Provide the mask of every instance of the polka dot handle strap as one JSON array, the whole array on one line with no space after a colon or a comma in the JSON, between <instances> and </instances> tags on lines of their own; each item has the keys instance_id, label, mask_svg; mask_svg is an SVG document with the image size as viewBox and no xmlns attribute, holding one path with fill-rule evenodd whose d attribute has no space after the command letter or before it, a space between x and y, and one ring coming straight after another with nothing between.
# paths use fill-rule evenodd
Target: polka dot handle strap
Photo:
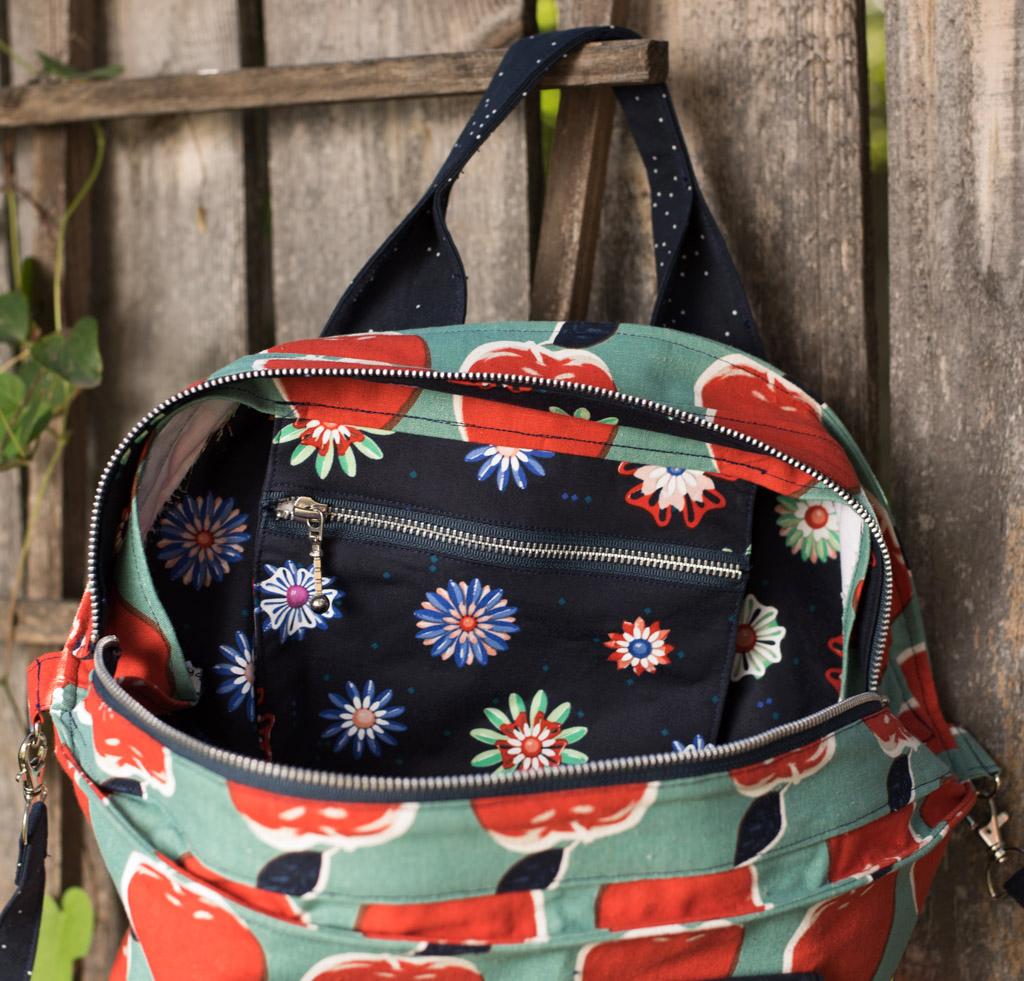
<instances>
[{"instance_id":1,"label":"polka dot handle strap","mask_svg":"<svg viewBox=\"0 0 1024 981\"><path fill-rule=\"evenodd\" d=\"M452 185L477 149L559 59L588 42L638 37L632 30L606 26L574 29L524 37L510 47L490 85L428 190L347 288L322 332L326 336L378 329L409 329L465 322L467 276L444 219ZM658 281L657 298L650 322L723 341L754 354L762 354L762 347L748 302L720 232L699 190L667 88L663 85L616 87L615 91L644 161L650 185Z\"/></svg>"}]
</instances>

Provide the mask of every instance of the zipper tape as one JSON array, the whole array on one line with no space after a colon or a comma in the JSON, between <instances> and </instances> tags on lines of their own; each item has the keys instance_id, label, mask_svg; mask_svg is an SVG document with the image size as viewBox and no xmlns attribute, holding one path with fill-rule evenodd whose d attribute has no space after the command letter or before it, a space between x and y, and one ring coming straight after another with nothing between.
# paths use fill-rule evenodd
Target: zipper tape
<instances>
[{"instance_id":1,"label":"zipper tape","mask_svg":"<svg viewBox=\"0 0 1024 981\"><path fill-rule=\"evenodd\" d=\"M393 777L337 773L275 763L212 746L168 724L149 711L117 682L108 663L118 655L117 637L106 636L97 643L93 672L96 693L118 712L174 752L228 778L274 790L333 800L340 793L353 800L382 801L441 800L523 793L624 782L697 776L721 771L764 759L766 749L777 755L874 713L889 702L878 692L864 692L801 719L737 741L694 749L592 761L584 764L507 772L410 777Z\"/></svg>"}]
</instances>

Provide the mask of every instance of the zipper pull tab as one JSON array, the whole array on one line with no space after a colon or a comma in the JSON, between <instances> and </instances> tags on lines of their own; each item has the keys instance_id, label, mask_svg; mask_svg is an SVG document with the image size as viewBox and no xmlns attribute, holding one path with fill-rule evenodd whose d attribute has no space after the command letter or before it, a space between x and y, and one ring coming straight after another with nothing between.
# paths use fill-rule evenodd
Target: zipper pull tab
<instances>
[{"instance_id":1,"label":"zipper pull tab","mask_svg":"<svg viewBox=\"0 0 1024 981\"><path fill-rule=\"evenodd\" d=\"M306 521L310 543L310 557L313 565L314 591L310 601L310 607L313 612L319 614L326 613L331 605L323 590L322 545L325 516L329 510L328 506L308 497L299 497L279 508L278 513Z\"/></svg>"}]
</instances>

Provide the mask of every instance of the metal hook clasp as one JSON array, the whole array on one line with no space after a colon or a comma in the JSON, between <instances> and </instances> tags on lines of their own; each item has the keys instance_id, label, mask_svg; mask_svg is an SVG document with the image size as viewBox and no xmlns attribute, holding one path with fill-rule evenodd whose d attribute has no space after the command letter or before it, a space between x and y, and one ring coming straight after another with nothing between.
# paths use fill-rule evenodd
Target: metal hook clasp
<instances>
[{"instance_id":1,"label":"metal hook clasp","mask_svg":"<svg viewBox=\"0 0 1024 981\"><path fill-rule=\"evenodd\" d=\"M979 837L988 851L990 856L986 872L986 878L989 894L994 899L1004 898L1007 894L1002 885L996 883L996 871L1008 863L1015 862L1024 868L1024 849L1009 844L1004 840L1001 829L1009 819L1009 814L999 810L994 797L1002 785L998 776L993 779L991 786L978 786L979 807L987 806L987 820L980 820L970 813L966 819L967 824Z\"/></svg>"},{"instance_id":2,"label":"metal hook clasp","mask_svg":"<svg viewBox=\"0 0 1024 981\"><path fill-rule=\"evenodd\" d=\"M44 731L40 723L36 722L20 744L18 752L19 770L16 779L21 785L25 806L22 819L21 838L23 846L28 844L28 819L32 808L35 803L45 800L47 791L43 781L48 753L48 742Z\"/></svg>"}]
</instances>

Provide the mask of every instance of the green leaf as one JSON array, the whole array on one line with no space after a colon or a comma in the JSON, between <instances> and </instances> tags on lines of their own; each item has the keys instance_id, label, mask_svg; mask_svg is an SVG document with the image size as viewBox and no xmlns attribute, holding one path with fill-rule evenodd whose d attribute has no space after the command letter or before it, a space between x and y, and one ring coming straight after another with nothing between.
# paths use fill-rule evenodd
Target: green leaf
<instances>
[{"instance_id":1,"label":"green leaf","mask_svg":"<svg viewBox=\"0 0 1024 981\"><path fill-rule=\"evenodd\" d=\"M71 328L59 333L55 332L45 335L32 345L32 355L39 363L79 388L91 388L99 385L102 375L102 361L99 349L97 320L90 316L80 318Z\"/></svg>"},{"instance_id":2,"label":"green leaf","mask_svg":"<svg viewBox=\"0 0 1024 981\"><path fill-rule=\"evenodd\" d=\"M490 749L482 752L473 757L470 764L476 767L489 767L501 764L502 758L500 750L494 749Z\"/></svg>"},{"instance_id":3,"label":"green leaf","mask_svg":"<svg viewBox=\"0 0 1024 981\"><path fill-rule=\"evenodd\" d=\"M334 462L334 448L332 444L324 454L318 454L315 464L315 468L318 475L321 479L326 479ZM344 470L344 464L342 461L342 467Z\"/></svg>"},{"instance_id":4,"label":"green leaf","mask_svg":"<svg viewBox=\"0 0 1024 981\"><path fill-rule=\"evenodd\" d=\"M344 453L338 457L340 467L347 477L354 477L357 470L357 461L350 445ZM333 448L330 452L334 453Z\"/></svg>"},{"instance_id":5,"label":"green leaf","mask_svg":"<svg viewBox=\"0 0 1024 981\"><path fill-rule=\"evenodd\" d=\"M92 903L88 895L82 888L74 886L65 890L60 903L49 896L45 896L38 945L31 976L49 981L69 981L73 978L75 962L83 958L91 947L94 932L95 916Z\"/></svg>"},{"instance_id":6,"label":"green leaf","mask_svg":"<svg viewBox=\"0 0 1024 981\"><path fill-rule=\"evenodd\" d=\"M526 711L526 706L524 701L521 696L516 693L511 693L508 702L512 721L514 721L518 716Z\"/></svg>"},{"instance_id":7,"label":"green leaf","mask_svg":"<svg viewBox=\"0 0 1024 981\"><path fill-rule=\"evenodd\" d=\"M301 464L313 454L316 450L315 446L308 444L300 444L294 448L290 457L290 465L295 466Z\"/></svg>"},{"instance_id":8,"label":"green leaf","mask_svg":"<svg viewBox=\"0 0 1024 981\"><path fill-rule=\"evenodd\" d=\"M28 298L23 292L14 291L0 295L0 340L18 344L24 341L28 335L30 327L30 315Z\"/></svg>"},{"instance_id":9,"label":"green leaf","mask_svg":"<svg viewBox=\"0 0 1024 981\"><path fill-rule=\"evenodd\" d=\"M499 709L492 707L485 707L484 713L489 722L497 729L504 725L510 724L511 720Z\"/></svg>"},{"instance_id":10,"label":"green leaf","mask_svg":"<svg viewBox=\"0 0 1024 981\"><path fill-rule=\"evenodd\" d=\"M4 372L0 377L0 465L8 465L21 461L24 452L27 448L21 441L17 433L17 419L25 397L25 387L23 381L16 375Z\"/></svg>"},{"instance_id":11,"label":"green leaf","mask_svg":"<svg viewBox=\"0 0 1024 981\"><path fill-rule=\"evenodd\" d=\"M569 717L572 705L568 702L562 702L555 709L546 716L549 721L557 724L561 724Z\"/></svg>"},{"instance_id":12,"label":"green leaf","mask_svg":"<svg viewBox=\"0 0 1024 981\"><path fill-rule=\"evenodd\" d=\"M40 435L53 417L64 411L76 393L75 387L59 375L30 358L18 366L17 374L25 386L25 395L21 412L18 417L16 427L19 438L26 447Z\"/></svg>"},{"instance_id":13,"label":"green leaf","mask_svg":"<svg viewBox=\"0 0 1024 981\"><path fill-rule=\"evenodd\" d=\"M568 749L563 750L561 759L563 764L570 765L577 765L585 763L589 761L588 755L578 750Z\"/></svg>"},{"instance_id":14,"label":"green leaf","mask_svg":"<svg viewBox=\"0 0 1024 981\"><path fill-rule=\"evenodd\" d=\"M37 51L43 74L58 78L69 80L88 80L107 79L116 77L123 72L123 66L117 65L110 65L100 66L89 69L78 69L40 51Z\"/></svg>"},{"instance_id":15,"label":"green leaf","mask_svg":"<svg viewBox=\"0 0 1024 981\"><path fill-rule=\"evenodd\" d=\"M561 730L560 736L566 740L570 744L574 743L585 737L588 731L587 727L577 726Z\"/></svg>"},{"instance_id":16,"label":"green leaf","mask_svg":"<svg viewBox=\"0 0 1024 981\"><path fill-rule=\"evenodd\" d=\"M471 737L478 741L493 745L505 738L502 733L483 728L473 728L470 733Z\"/></svg>"},{"instance_id":17,"label":"green leaf","mask_svg":"<svg viewBox=\"0 0 1024 981\"><path fill-rule=\"evenodd\" d=\"M20 290L31 302L39 277L39 265L38 260L30 256L22 258L20 274L21 285Z\"/></svg>"},{"instance_id":18,"label":"green leaf","mask_svg":"<svg viewBox=\"0 0 1024 981\"><path fill-rule=\"evenodd\" d=\"M539 690L534 695L529 708L529 718L531 722L538 713L545 714L548 704L548 696L544 690Z\"/></svg>"},{"instance_id":19,"label":"green leaf","mask_svg":"<svg viewBox=\"0 0 1024 981\"><path fill-rule=\"evenodd\" d=\"M289 423L276 433L272 441L275 445L293 441L300 438L303 434L304 430Z\"/></svg>"},{"instance_id":20,"label":"green leaf","mask_svg":"<svg viewBox=\"0 0 1024 981\"><path fill-rule=\"evenodd\" d=\"M383 457L383 453L378 444L371 438L364 433L364 438L363 440L353 444L356 449L365 456L373 460L379 460Z\"/></svg>"}]
</instances>

